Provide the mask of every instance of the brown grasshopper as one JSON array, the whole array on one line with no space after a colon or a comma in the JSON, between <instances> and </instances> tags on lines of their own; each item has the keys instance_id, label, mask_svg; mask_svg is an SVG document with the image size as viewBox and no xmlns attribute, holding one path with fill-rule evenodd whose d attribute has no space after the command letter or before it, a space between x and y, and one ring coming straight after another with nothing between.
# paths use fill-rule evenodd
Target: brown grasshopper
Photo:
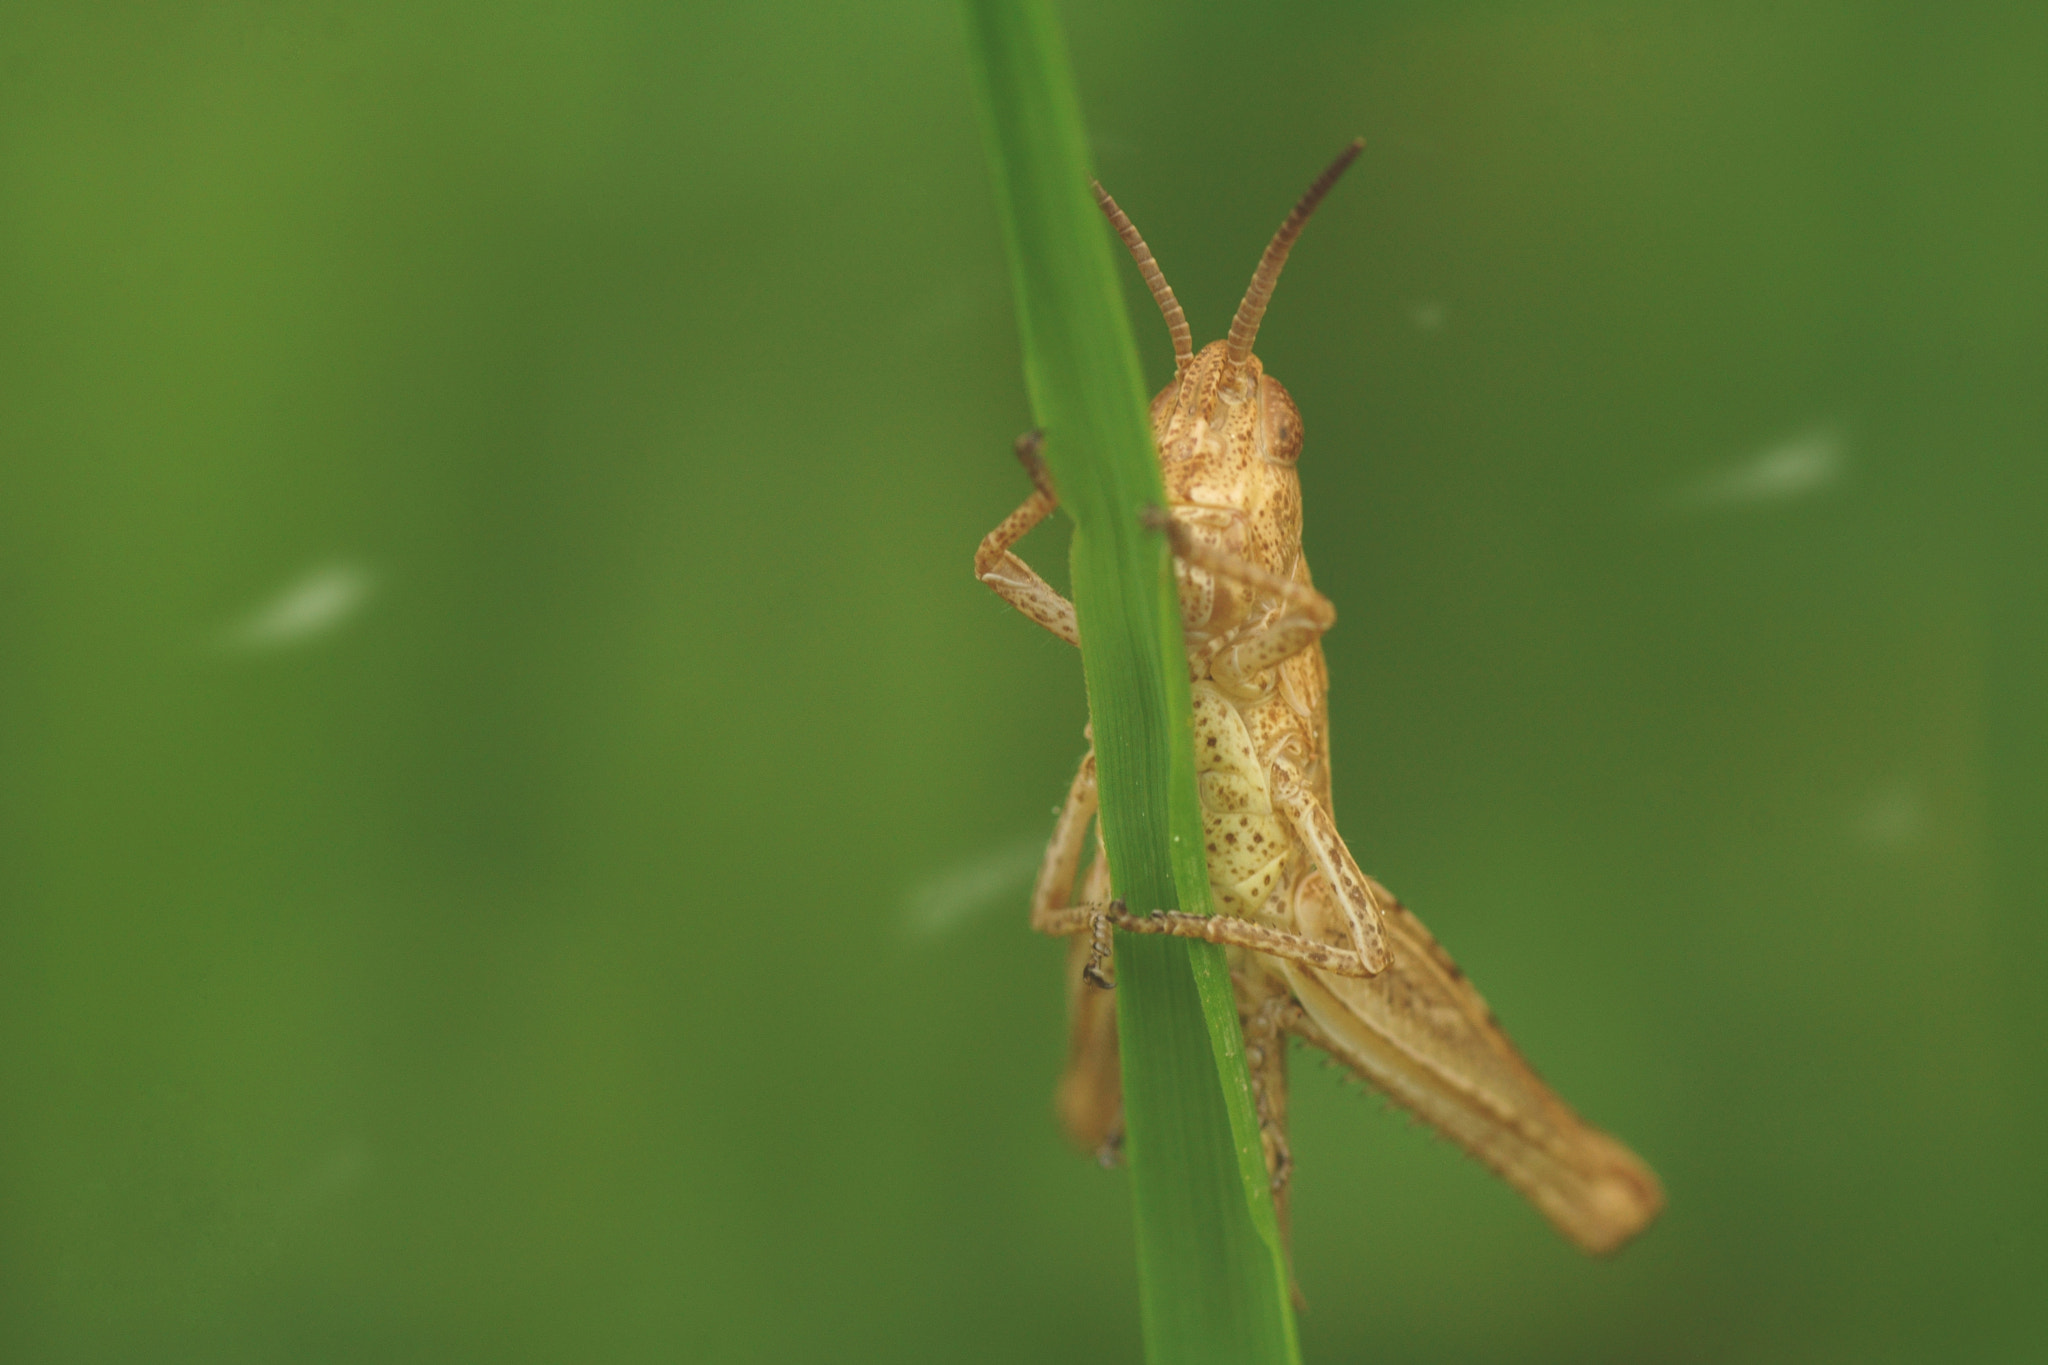
<instances>
[{"instance_id":1,"label":"brown grasshopper","mask_svg":"<svg viewBox=\"0 0 2048 1365\"><path fill-rule=\"evenodd\" d=\"M1334 606L1314 588L1301 550L1300 417L1294 401L1252 353L1252 344L1285 259L1310 214L1363 146L1356 141L1312 183L1267 247L1225 339L1195 352L1185 315L1135 227L1098 183L1097 202L1132 254L1171 332L1177 374L1149 408L1170 507L1149 519L1170 538L1191 672L1196 766L1216 915L1132 914L1113 895L1100 835L1076 905L1070 901L1097 801L1093 749L1081 762L1041 865L1030 910L1034 930L1073 938L1072 1046L1057 1101L1065 1127L1082 1146L1113 1154L1122 1123L1115 1015L1104 972L1111 929L1199 938L1227 946L1269 1171L1282 1208L1290 1162L1286 1140L1286 1034L1305 1038L1480 1159L1529 1199L1561 1233L1589 1254L1612 1252L1645 1227L1663 1206L1657 1177L1626 1147L1583 1122L1529 1067L1464 974L1414 915L1356 865L1331 817L1325 666L1319 638L1335 622ZM1010 549L1057 506L1033 433L1017 443L1037 490L979 546L976 575L1026 616L1077 645L1075 609Z\"/></svg>"}]
</instances>

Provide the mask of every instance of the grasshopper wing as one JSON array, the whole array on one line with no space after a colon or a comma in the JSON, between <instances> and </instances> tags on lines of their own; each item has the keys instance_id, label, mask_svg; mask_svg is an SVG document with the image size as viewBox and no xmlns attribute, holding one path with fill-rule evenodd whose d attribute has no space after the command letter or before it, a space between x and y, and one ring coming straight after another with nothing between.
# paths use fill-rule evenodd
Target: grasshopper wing
<instances>
[{"instance_id":1,"label":"grasshopper wing","mask_svg":"<svg viewBox=\"0 0 2048 1365\"><path fill-rule=\"evenodd\" d=\"M1306 1016L1299 1031L1368 1082L1451 1138L1513 1185L1566 1237L1590 1255L1613 1252L1646 1227L1663 1207L1662 1190L1653 1172L1625 1146L1581 1120L1527 1064L1460 969L1417 918L1375 881L1371 888L1383 912L1393 962L1386 971L1367 979L1340 976L1291 962L1279 963ZM1329 941L1346 941L1347 925L1333 895L1319 877L1310 877L1297 893L1296 914L1301 933Z\"/></svg>"}]
</instances>

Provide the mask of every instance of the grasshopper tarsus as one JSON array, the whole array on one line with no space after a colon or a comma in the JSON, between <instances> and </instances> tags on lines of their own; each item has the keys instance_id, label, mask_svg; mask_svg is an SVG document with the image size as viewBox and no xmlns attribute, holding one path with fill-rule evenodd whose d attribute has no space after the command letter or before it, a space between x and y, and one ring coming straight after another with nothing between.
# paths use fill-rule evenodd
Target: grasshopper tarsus
<instances>
[{"instance_id":1,"label":"grasshopper tarsus","mask_svg":"<svg viewBox=\"0 0 2048 1365\"><path fill-rule=\"evenodd\" d=\"M1083 980L1102 990L1114 990L1115 982L1102 968L1113 959L1112 916L1122 916L1125 912L1123 900L1118 899L1110 902L1110 913L1092 915L1090 922L1091 944L1089 956L1082 972Z\"/></svg>"},{"instance_id":2,"label":"grasshopper tarsus","mask_svg":"<svg viewBox=\"0 0 2048 1365\"><path fill-rule=\"evenodd\" d=\"M1037 428L1017 436L1014 446L1015 455L1028 474L1035 488L1048 498L1056 500L1049 470L1044 461L1041 453L1045 440L1043 428Z\"/></svg>"},{"instance_id":3,"label":"grasshopper tarsus","mask_svg":"<svg viewBox=\"0 0 2048 1365\"><path fill-rule=\"evenodd\" d=\"M1095 1155L1098 1163L1105 1170L1112 1169L1121 1164L1124 1138L1123 1130L1120 1128L1098 1144Z\"/></svg>"}]
</instances>

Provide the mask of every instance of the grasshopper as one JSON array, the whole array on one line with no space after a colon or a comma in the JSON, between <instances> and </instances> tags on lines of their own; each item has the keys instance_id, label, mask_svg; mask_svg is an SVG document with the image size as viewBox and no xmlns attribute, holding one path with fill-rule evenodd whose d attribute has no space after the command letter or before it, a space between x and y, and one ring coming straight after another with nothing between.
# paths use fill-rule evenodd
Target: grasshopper
<instances>
[{"instance_id":1,"label":"grasshopper","mask_svg":"<svg viewBox=\"0 0 2048 1365\"><path fill-rule=\"evenodd\" d=\"M1656 1175L1625 1146L1582 1121L1525 1062L1473 985L1417 918L1355 863L1331 816L1326 669L1319 639L1335 622L1333 604L1314 588L1301 548L1302 504L1296 466L1304 433L1296 404L1251 349L1283 264L1310 214L1363 147L1355 141L1313 182L1268 244L1226 336L1196 352L1184 313L1136 228L1098 183L1093 188L1101 209L1130 252L1167 324L1177 372L1149 409L1169 505L1148 517L1172 547L1191 675L1196 769L1216 915L1131 912L1113 896L1098 829L1092 863L1072 899L1097 801L1092 743L1070 788L1037 876L1030 912L1035 931L1072 938L1072 1047L1056 1100L1065 1128L1078 1143L1113 1158L1122 1126L1115 1016L1105 971L1112 931L1184 935L1227 946L1269 1174L1283 1218L1288 1175L1286 1041L1292 1034L1321 1049L1495 1170L1576 1246L1593 1255L1614 1251L1649 1224L1664 1202ZM1035 491L979 545L975 574L1001 597L1054 635L1079 645L1074 608L1011 549L1058 505L1033 432L1016 446Z\"/></svg>"}]
</instances>

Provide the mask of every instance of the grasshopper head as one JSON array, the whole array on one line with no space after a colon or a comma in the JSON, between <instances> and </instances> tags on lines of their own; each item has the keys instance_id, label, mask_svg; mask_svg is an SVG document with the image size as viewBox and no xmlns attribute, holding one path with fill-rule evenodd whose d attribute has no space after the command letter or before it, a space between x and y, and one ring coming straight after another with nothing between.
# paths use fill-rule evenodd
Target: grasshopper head
<instances>
[{"instance_id":1,"label":"grasshopper head","mask_svg":"<svg viewBox=\"0 0 2048 1365\"><path fill-rule=\"evenodd\" d=\"M1267 246L1226 337L1194 353L1185 316L1139 233L1100 185L1094 186L1099 205L1131 252L1168 325L1175 349L1177 377L1153 401L1150 414L1170 503L1196 535L1233 554L1277 572L1291 572L1301 531L1300 493L1295 468L1303 437L1299 411L1282 384L1266 374L1251 347L1286 258L1311 213L1362 149L1362 140L1354 142L1313 181ZM1184 597L1205 622L1216 623L1232 615L1230 606L1198 583L1184 582Z\"/></svg>"},{"instance_id":2,"label":"grasshopper head","mask_svg":"<svg viewBox=\"0 0 2048 1365\"><path fill-rule=\"evenodd\" d=\"M1301 413L1280 381L1265 373L1260 359L1248 352L1241 363L1231 360L1228 341L1216 341L1203 348L1153 400L1150 413L1156 443L1171 482L1176 464L1214 460L1217 455L1235 448L1255 457L1261 464L1292 470L1302 445Z\"/></svg>"},{"instance_id":3,"label":"grasshopper head","mask_svg":"<svg viewBox=\"0 0 2048 1365\"><path fill-rule=\"evenodd\" d=\"M1301 539L1301 500L1296 465L1302 442L1302 421L1294 402L1280 381L1265 373L1255 354L1234 362L1224 340L1205 346L1153 402L1151 416L1169 502L1196 536L1274 572L1288 573ZM1220 600L1206 617L1216 625L1235 614Z\"/></svg>"},{"instance_id":4,"label":"grasshopper head","mask_svg":"<svg viewBox=\"0 0 2048 1365\"><path fill-rule=\"evenodd\" d=\"M1309 216L1365 146L1363 138L1346 148L1313 182L1268 244L1225 339L1194 351L1186 317L1141 234L1098 183L1096 201L1136 261L1174 341L1174 381L1153 399L1151 422L1169 499L1183 517L1227 551L1284 574L1300 541L1300 487L1294 478L1294 460L1300 456L1300 408L1250 351L1287 257Z\"/></svg>"}]
</instances>

